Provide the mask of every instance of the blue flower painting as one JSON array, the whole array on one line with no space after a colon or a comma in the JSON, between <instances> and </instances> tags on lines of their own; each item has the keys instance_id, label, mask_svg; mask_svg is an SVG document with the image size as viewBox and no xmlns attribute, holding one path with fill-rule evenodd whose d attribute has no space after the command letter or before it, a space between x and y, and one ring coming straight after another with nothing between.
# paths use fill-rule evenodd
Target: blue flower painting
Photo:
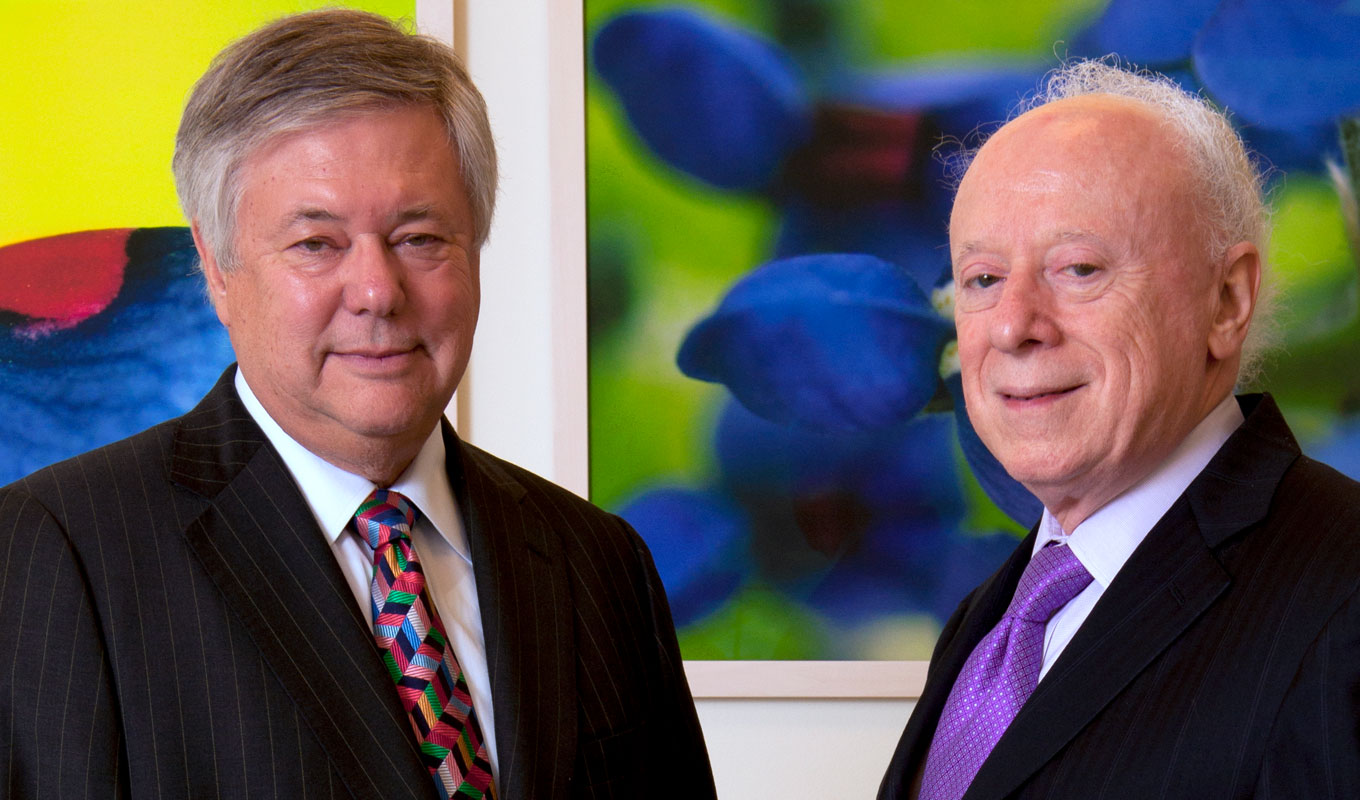
<instances>
[{"instance_id":1,"label":"blue flower painting","mask_svg":"<svg viewBox=\"0 0 1360 800\"><path fill-rule=\"evenodd\" d=\"M41 467L124 437L189 409L213 384L224 367L233 360L225 329L216 320L195 267L196 253L187 227L86 231L0 246L0 486Z\"/></svg>"},{"instance_id":2,"label":"blue flower painting","mask_svg":"<svg viewBox=\"0 0 1360 800\"><path fill-rule=\"evenodd\" d=\"M958 387L946 226L959 155L1006 118L1063 57L1111 58L1162 72L1228 109L1270 176L1278 232L1270 255L1287 305L1280 336L1287 353L1270 362L1262 383L1277 395L1308 450L1355 474L1360 376L1336 367L1360 357L1355 253L1360 252L1355 192L1360 174L1360 5L1326 0L1052 0L1022 4L977 1L936 9L879 0L706 0L664 6L622 0L589 0L587 14L591 73L587 94L590 238L592 494L634 524L654 551L689 658L925 658L941 623L969 589L996 568L1042 511L1037 500L1007 475L972 430Z\"/></svg>"}]
</instances>

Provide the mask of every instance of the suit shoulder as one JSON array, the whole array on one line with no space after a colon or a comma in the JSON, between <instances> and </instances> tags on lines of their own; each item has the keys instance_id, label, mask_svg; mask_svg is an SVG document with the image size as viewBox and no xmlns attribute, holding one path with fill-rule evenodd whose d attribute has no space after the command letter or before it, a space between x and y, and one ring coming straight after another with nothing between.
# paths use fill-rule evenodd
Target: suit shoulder
<instances>
[{"instance_id":1,"label":"suit shoulder","mask_svg":"<svg viewBox=\"0 0 1360 800\"><path fill-rule=\"evenodd\" d=\"M461 443L465 457L484 472L505 482L518 485L526 494L526 499L541 509L548 509L551 513L579 518L581 524L617 530L635 538L636 534L626 522L617 516L602 509L571 491L534 473L467 443Z\"/></svg>"},{"instance_id":2,"label":"suit shoulder","mask_svg":"<svg viewBox=\"0 0 1360 800\"><path fill-rule=\"evenodd\" d=\"M1302 455L1288 468L1276 489L1266 516L1241 544L1240 557L1232 570L1239 575L1261 575L1250 584L1258 591L1278 595L1282 602L1293 596L1299 586L1308 586L1308 601L1297 605L1299 612L1314 618L1324 617L1360 590L1360 484L1329 466Z\"/></svg>"},{"instance_id":3,"label":"suit shoulder","mask_svg":"<svg viewBox=\"0 0 1360 800\"><path fill-rule=\"evenodd\" d=\"M141 491L149 474L163 480L168 471L174 420L170 420L128 437L44 467L0 489L0 497L26 496L37 502L58 518L64 517L70 501L80 503L97 503L113 494L122 493L135 486Z\"/></svg>"},{"instance_id":4,"label":"suit shoulder","mask_svg":"<svg viewBox=\"0 0 1360 800\"><path fill-rule=\"evenodd\" d=\"M1349 530L1349 539L1360 535L1360 483L1324 463L1302 454L1286 473L1278 488L1274 505L1296 517L1309 520L1322 529Z\"/></svg>"}]
</instances>

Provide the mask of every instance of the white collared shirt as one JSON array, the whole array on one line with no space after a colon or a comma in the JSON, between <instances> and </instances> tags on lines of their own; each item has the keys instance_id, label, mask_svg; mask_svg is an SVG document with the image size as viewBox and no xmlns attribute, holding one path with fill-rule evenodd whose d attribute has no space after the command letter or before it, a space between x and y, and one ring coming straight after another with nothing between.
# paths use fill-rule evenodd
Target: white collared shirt
<instances>
[{"instance_id":1,"label":"white collared shirt","mask_svg":"<svg viewBox=\"0 0 1360 800\"><path fill-rule=\"evenodd\" d=\"M1063 531L1056 518L1045 507L1038 529L1034 547L1034 553L1052 541L1065 542L1092 576L1092 582L1051 618L1046 627L1041 679L1046 674L1135 549L1209 462L1244 419L1235 397L1230 393L1190 433L1167 459L1148 476L1085 519L1069 534Z\"/></svg>"},{"instance_id":2,"label":"white collared shirt","mask_svg":"<svg viewBox=\"0 0 1360 800\"><path fill-rule=\"evenodd\" d=\"M494 779L499 780L493 710L482 621L469 546L445 466L446 451L441 431L437 425L411 464L389 488L410 500L421 512L411 532L412 544L423 566L427 587L463 671L486 743ZM328 542L367 622L372 626L371 585L374 551L349 525L354 513L376 486L366 478L344 471L314 454L288 435L260 404L238 366L234 385L244 405L284 461Z\"/></svg>"}]
</instances>

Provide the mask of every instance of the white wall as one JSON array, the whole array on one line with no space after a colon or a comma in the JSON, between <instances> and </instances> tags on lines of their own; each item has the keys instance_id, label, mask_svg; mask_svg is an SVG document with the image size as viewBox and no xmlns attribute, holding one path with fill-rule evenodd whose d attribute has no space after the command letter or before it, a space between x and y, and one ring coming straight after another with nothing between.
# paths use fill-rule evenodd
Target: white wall
<instances>
[{"instance_id":1,"label":"white wall","mask_svg":"<svg viewBox=\"0 0 1360 800\"><path fill-rule=\"evenodd\" d=\"M724 800L748 800L816 798L830 800L873 798L914 702L907 700L767 699L699 699L697 704L720 797Z\"/></svg>"},{"instance_id":2,"label":"white wall","mask_svg":"<svg viewBox=\"0 0 1360 800\"><path fill-rule=\"evenodd\" d=\"M474 354L457 403L457 427L479 445L584 496L587 492L586 261L582 20L579 3L544 0L459 0L454 7L455 40L464 51L470 74L486 98L500 163L500 191L494 225L481 259L482 303Z\"/></svg>"},{"instance_id":3,"label":"white wall","mask_svg":"<svg viewBox=\"0 0 1360 800\"><path fill-rule=\"evenodd\" d=\"M452 38L487 100L500 154L502 185L492 238L482 254L482 309L472 365L451 411L463 437L585 496L588 480L586 399L583 36L580 1L567 0L418 0L418 17L429 32ZM872 798L909 712L923 672L918 664L768 665L735 665L687 664L722 799Z\"/></svg>"}]
</instances>

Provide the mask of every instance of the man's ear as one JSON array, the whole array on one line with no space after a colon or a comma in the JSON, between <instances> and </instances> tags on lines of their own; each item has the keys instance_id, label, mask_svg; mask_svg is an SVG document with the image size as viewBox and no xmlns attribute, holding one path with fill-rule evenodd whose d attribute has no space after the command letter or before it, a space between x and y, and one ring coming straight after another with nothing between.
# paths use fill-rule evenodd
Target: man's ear
<instances>
[{"instance_id":1,"label":"man's ear","mask_svg":"<svg viewBox=\"0 0 1360 800\"><path fill-rule=\"evenodd\" d=\"M220 321L225 327L230 328L230 315L225 301L227 291L225 277L212 250L206 243L197 220L191 223L190 230L202 267L208 296Z\"/></svg>"},{"instance_id":2,"label":"man's ear","mask_svg":"<svg viewBox=\"0 0 1360 800\"><path fill-rule=\"evenodd\" d=\"M1214 358L1221 361L1237 356L1241 350L1257 301L1261 277L1261 260L1257 248L1249 242L1241 242L1229 249L1224 259L1225 266L1217 290L1217 300L1209 337L1209 351Z\"/></svg>"}]
</instances>

